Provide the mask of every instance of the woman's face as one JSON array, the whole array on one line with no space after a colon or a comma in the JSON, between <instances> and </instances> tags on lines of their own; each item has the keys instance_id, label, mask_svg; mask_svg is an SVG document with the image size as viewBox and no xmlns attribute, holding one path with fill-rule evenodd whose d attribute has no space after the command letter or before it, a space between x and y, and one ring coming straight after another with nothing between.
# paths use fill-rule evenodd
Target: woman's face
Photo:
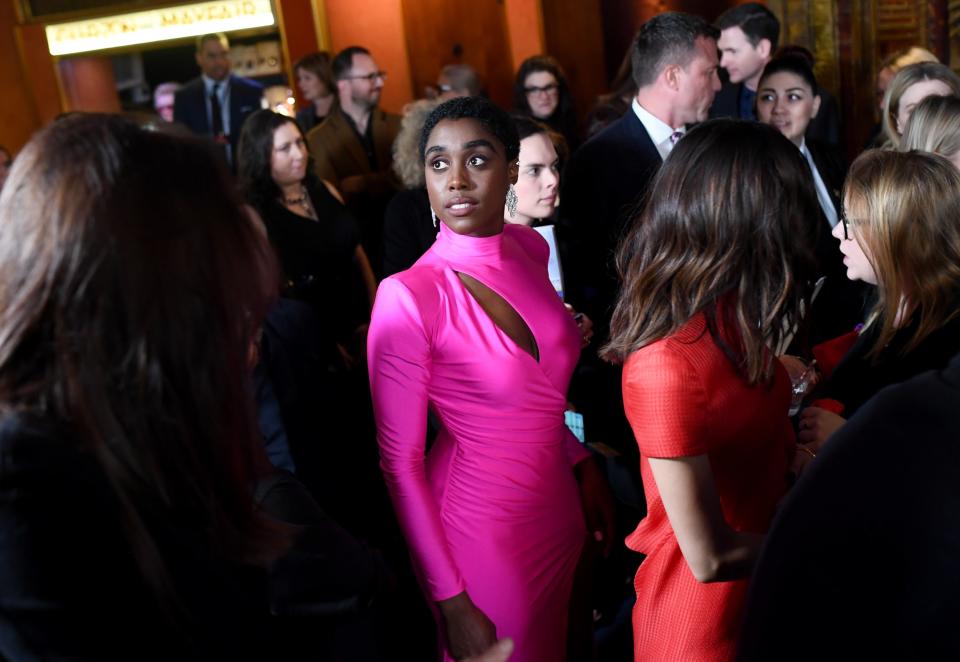
<instances>
[{"instance_id":1,"label":"woman's face","mask_svg":"<svg viewBox=\"0 0 960 662\"><path fill-rule=\"evenodd\" d=\"M426 185L432 209L451 230L459 234L478 237L491 236L501 232L503 227L503 208L508 187L516 177L516 165L507 163L503 143L473 118L440 121L430 133L425 150L425 173Z\"/></svg>"},{"instance_id":2,"label":"woman's face","mask_svg":"<svg viewBox=\"0 0 960 662\"><path fill-rule=\"evenodd\" d=\"M311 101L328 96L330 92L326 87L319 77L312 72L304 68L300 68L296 70L297 85L304 99Z\"/></svg>"},{"instance_id":3,"label":"woman's face","mask_svg":"<svg viewBox=\"0 0 960 662\"><path fill-rule=\"evenodd\" d=\"M896 120L898 134L902 135L906 127L907 122L915 107L924 99L930 96L950 96L952 92L951 88L941 80L923 80L910 85L901 96L899 102Z\"/></svg>"},{"instance_id":4,"label":"woman's face","mask_svg":"<svg viewBox=\"0 0 960 662\"><path fill-rule=\"evenodd\" d=\"M557 80L554 75L546 71L538 71L527 75L524 81L524 88L527 101L533 116L540 119L547 119L553 114L559 103L559 89Z\"/></svg>"},{"instance_id":5,"label":"woman's face","mask_svg":"<svg viewBox=\"0 0 960 662\"><path fill-rule=\"evenodd\" d=\"M779 72L763 78L758 90L756 103L758 116L761 122L771 125L798 146L802 143L805 132L810 122L817 114L820 104L820 97L816 96L801 76L791 72Z\"/></svg>"},{"instance_id":6,"label":"woman's face","mask_svg":"<svg viewBox=\"0 0 960 662\"><path fill-rule=\"evenodd\" d=\"M515 186L518 202L515 215L511 218L505 210L504 218L510 222L531 225L535 220L548 217L553 213L557 200L559 181L559 162L556 149L546 133L538 133L529 136L521 141L520 145L518 178Z\"/></svg>"},{"instance_id":7,"label":"woman's face","mask_svg":"<svg viewBox=\"0 0 960 662\"><path fill-rule=\"evenodd\" d=\"M843 262L846 268L848 279L863 281L876 286L878 281L866 243L864 234L868 231L869 221L862 216L860 206L852 203L849 199L844 199L844 214L839 222L834 226L832 234L839 242L840 251L844 255Z\"/></svg>"},{"instance_id":8,"label":"woman's face","mask_svg":"<svg viewBox=\"0 0 960 662\"><path fill-rule=\"evenodd\" d=\"M274 131L271 158L271 175L275 183L281 187L300 182L305 178L308 161L308 152L303 138L297 126L292 122L285 122Z\"/></svg>"}]
</instances>

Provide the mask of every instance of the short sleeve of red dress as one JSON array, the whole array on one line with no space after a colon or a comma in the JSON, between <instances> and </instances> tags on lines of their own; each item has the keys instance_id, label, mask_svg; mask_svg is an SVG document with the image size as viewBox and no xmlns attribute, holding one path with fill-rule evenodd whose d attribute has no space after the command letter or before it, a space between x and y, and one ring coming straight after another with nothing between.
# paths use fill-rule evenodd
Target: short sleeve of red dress
<instances>
[{"instance_id":1,"label":"short sleeve of red dress","mask_svg":"<svg viewBox=\"0 0 960 662\"><path fill-rule=\"evenodd\" d=\"M624 407L642 455L657 458L681 457L702 455L707 452L704 433L709 425L707 414L708 400L701 380L689 356L668 339L654 344L630 355L624 367L623 382Z\"/></svg>"}]
</instances>

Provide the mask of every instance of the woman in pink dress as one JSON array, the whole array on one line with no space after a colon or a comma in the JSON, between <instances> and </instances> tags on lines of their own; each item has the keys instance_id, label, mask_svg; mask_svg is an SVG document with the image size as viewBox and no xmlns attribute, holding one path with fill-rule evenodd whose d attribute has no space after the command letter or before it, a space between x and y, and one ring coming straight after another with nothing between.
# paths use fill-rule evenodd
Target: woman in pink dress
<instances>
[{"instance_id":1,"label":"woman in pink dress","mask_svg":"<svg viewBox=\"0 0 960 662\"><path fill-rule=\"evenodd\" d=\"M573 576L587 532L579 492L589 513L601 479L596 465L564 424L567 386L581 346L582 334L552 287L547 275L548 245L535 231L524 226L504 226L503 204L517 175L518 135L508 115L483 98L460 98L443 103L427 119L420 142L431 206L441 224L436 244L411 268L381 282L369 332L369 367L383 471L427 598L435 605L446 660L485 652L499 637L511 637L516 645L513 661L565 660L567 612ZM428 406L442 425L432 449L424 456Z\"/></svg>"}]
</instances>

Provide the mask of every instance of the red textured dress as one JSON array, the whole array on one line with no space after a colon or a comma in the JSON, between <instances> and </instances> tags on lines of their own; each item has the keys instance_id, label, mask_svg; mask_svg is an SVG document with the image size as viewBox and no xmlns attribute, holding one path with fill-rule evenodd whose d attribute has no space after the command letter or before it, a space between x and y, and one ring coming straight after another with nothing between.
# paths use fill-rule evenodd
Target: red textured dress
<instances>
[{"instance_id":1,"label":"red textured dress","mask_svg":"<svg viewBox=\"0 0 960 662\"><path fill-rule=\"evenodd\" d=\"M703 584L696 581L681 552L650 469L648 457L665 458L708 455L725 520L735 531L766 532L777 504L785 492L787 469L796 445L787 413L790 399L790 379L778 362L773 385L748 386L710 335L703 315L696 315L674 335L636 351L626 361L623 374L624 407L641 452L641 471L649 513L626 541L628 547L647 555L636 575L637 602L633 614L635 660L639 662L676 660L686 662L728 660L733 659L747 588L747 580Z\"/></svg>"}]
</instances>

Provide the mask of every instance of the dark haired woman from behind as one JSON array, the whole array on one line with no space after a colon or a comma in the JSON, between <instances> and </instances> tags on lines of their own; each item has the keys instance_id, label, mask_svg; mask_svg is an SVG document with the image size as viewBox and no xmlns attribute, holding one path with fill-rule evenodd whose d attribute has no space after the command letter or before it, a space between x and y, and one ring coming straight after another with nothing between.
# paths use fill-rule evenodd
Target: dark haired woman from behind
<instances>
[{"instance_id":1,"label":"dark haired woman from behind","mask_svg":"<svg viewBox=\"0 0 960 662\"><path fill-rule=\"evenodd\" d=\"M0 555L3 569L0 598L3 614L0 654L6 659L207 659L267 650L265 567L287 547L289 537L255 507L251 488L267 469L247 390L249 356L272 276L270 248L242 210L226 172L204 145L142 130L118 117L80 115L59 121L35 136L19 155L0 200Z\"/></svg>"},{"instance_id":2,"label":"dark haired woman from behind","mask_svg":"<svg viewBox=\"0 0 960 662\"><path fill-rule=\"evenodd\" d=\"M544 123L564 137L570 150L574 150L580 143L580 135L572 95L562 68L555 58L548 55L539 55L528 58L521 63L515 79L513 91L513 111L530 117Z\"/></svg>"},{"instance_id":3,"label":"dark haired woman from behind","mask_svg":"<svg viewBox=\"0 0 960 662\"><path fill-rule=\"evenodd\" d=\"M369 365L383 472L427 596L436 606L446 661L479 654L505 635L516 643L515 662L565 660L567 613L574 573L587 533L579 496L583 495L588 524L609 544L612 504L596 465L565 425L566 389L581 346L581 334L547 277L548 245L534 230L521 225L504 225L503 207L517 175L518 135L508 115L484 98L468 97L443 102L425 121L420 143L429 200L441 226L436 242L412 268L385 279L380 286L369 333ZM428 406L442 425L434 444L425 458L424 440Z\"/></svg>"},{"instance_id":4,"label":"dark haired woman from behind","mask_svg":"<svg viewBox=\"0 0 960 662\"><path fill-rule=\"evenodd\" d=\"M790 378L771 351L797 319L812 269L812 248L804 244L806 222L817 214L817 201L804 162L795 146L769 126L718 119L698 126L678 143L650 188L654 193L621 246L617 262L624 281L612 320L610 342L603 351L607 358L625 362L623 377L624 406L641 452L641 470L649 513L627 540L628 547L647 555L636 575L637 602L634 610L635 660L728 660L733 657L748 577L777 504L785 492L788 468L810 456L798 450L787 413L791 398Z\"/></svg>"}]
</instances>

